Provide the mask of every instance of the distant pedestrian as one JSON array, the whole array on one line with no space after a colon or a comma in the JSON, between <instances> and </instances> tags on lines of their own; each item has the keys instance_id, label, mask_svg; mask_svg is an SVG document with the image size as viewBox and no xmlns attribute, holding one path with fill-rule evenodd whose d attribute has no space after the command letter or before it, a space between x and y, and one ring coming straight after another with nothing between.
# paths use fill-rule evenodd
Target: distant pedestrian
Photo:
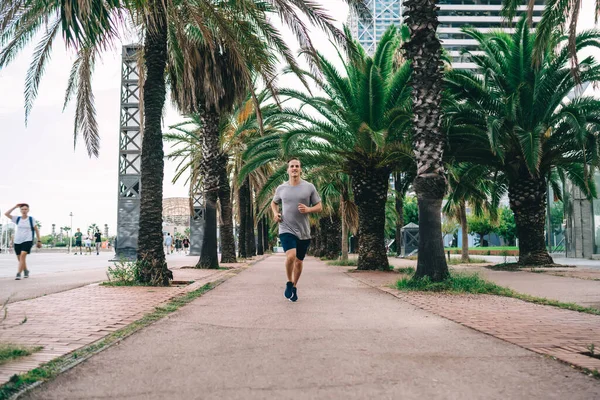
<instances>
[{"instance_id":1,"label":"distant pedestrian","mask_svg":"<svg viewBox=\"0 0 600 400\"><path fill-rule=\"evenodd\" d=\"M36 247L40 249L42 244L40 240L41 236L38 228L36 225L36 220L32 217L28 215L29 209L29 205L25 203L21 203L16 205L5 213L6 217L16 224L16 229L14 239L14 248L18 261L18 271L15 279L20 281L22 271L24 274L24 278L29 278L29 271L26 262L26 257L31 251L35 238L37 237ZM21 216L18 217L10 215L16 208L20 208Z\"/></svg>"},{"instance_id":2,"label":"distant pedestrian","mask_svg":"<svg viewBox=\"0 0 600 400\"><path fill-rule=\"evenodd\" d=\"M77 232L74 234L75 240L75 256L77 253L77 247L79 247L80 255L82 254L82 238L83 236L81 230L80 232L80 228L77 228Z\"/></svg>"},{"instance_id":3,"label":"distant pedestrian","mask_svg":"<svg viewBox=\"0 0 600 400\"><path fill-rule=\"evenodd\" d=\"M86 250L86 255L91 255L92 253L91 246L92 248L92 241L90 236L88 235L87 235L84 240L84 242Z\"/></svg>"},{"instance_id":4,"label":"distant pedestrian","mask_svg":"<svg viewBox=\"0 0 600 400\"><path fill-rule=\"evenodd\" d=\"M173 243L172 237L169 232L167 235L164 242L166 249L166 254L171 254L171 247Z\"/></svg>"},{"instance_id":5,"label":"distant pedestrian","mask_svg":"<svg viewBox=\"0 0 600 400\"><path fill-rule=\"evenodd\" d=\"M190 243L189 239L186 236L183 240L184 254L188 255L188 251Z\"/></svg>"},{"instance_id":6,"label":"distant pedestrian","mask_svg":"<svg viewBox=\"0 0 600 400\"><path fill-rule=\"evenodd\" d=\"M177 253L180 254L182 249L182 242L181 238L176 238L175 241L175 248Z\"/></svg>"},{"instance_id":7,"label":"distant pedestrian","mask_svg":"<svg viewBox=\"0 0 600 400\"><path fill-rule=\"evenodd\" d=\"M302 271L304 258L310 244L310 229L308 213L318 213L322 211L321 199L314 185L301 179L301 162L296 158L291 158L288 163L287 171L290 180L277 187L271 206L275 219L279 224L279 237L286 254L286 271L288 280L284 294L286 298L293 302L297 301L297 285ZM281 203L281 212L278 210Z\"/></svg>"},{"instance_id":8,"label":"distant pedestrian","mask_svg":"<svg viewBox=\"0 0 600 400\"><path fill-rule=\"evenodd\" d=\"M95 235L94 233L95 240L95 244L97 255L99 255L99 251L101 244L102 240L101 239L101 234L99 230L96 230Z\"/></svg>"}]
</instances>

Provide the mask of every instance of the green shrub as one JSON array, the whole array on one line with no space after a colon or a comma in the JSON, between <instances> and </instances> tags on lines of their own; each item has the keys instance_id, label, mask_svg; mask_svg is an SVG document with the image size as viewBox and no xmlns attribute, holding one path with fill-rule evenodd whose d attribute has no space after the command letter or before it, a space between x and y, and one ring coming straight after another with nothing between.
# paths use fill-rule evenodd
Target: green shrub
<instances>
[{"instance_id":1,"label":"green shrub","mask_svg":"<svg viewBox=\"0 0 600 400\"><path fill-rule=\"evenodd\" d=\"M141 261L132 261L120 260L119 262L115 262L113 266L108 267L107 275L109 282L106 284L113 286L131 286L140 284L140 279Z\"/></svg>"}]
</instances>

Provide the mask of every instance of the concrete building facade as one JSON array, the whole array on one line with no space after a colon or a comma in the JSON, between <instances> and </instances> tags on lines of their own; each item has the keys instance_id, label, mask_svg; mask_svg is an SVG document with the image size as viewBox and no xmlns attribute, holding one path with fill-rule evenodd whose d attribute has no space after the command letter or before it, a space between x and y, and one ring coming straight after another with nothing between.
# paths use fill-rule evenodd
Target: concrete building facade
<instances>
[{"instance_id":1,"label":"concrete building facade","mask_svg":"<svg viewBox=\"0 0 600 400\"><path fill-rule=\"evenodd\" d=\"M438 4L440 9L438 13L439 19L438 34L444 48L451 57L453 68L473 69L475 65L470 61L468 56L461 54L464 49L477 52L477 42L461 32L461 28L468 26L480 29L485 32L494 29L501 29L510 33L514 30L504 22L501 14L502 0L440 0ZM367 21L362 21L352 12L349 18L349 26L354 37L358 40L368 53L372 55L380 38L388 27L393 24L400 26L403 20L402 15L402 0L367 0L366 5L371 12L371 19ZM545 0L535 0L533 16L534 26L541 18ZM527 1L520 8L520 12L525 12Z\"/></svg>"}]
</instances>

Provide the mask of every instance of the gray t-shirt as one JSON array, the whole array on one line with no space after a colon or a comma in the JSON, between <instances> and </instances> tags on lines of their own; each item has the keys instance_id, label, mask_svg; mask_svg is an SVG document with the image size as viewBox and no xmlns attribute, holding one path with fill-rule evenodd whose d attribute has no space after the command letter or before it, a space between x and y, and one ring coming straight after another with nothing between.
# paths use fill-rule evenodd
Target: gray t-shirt
<instances>
[{"instance_id":1,"label":"gray t-shirt","mask_svg":"<svg viewBox=\"0 0 600 400\"><path fill-rule=\"evenodd\" d=\"M273 201L278 204L282 204L282 217L283 221L279 224L279 234L290 233L294 235L301 240L306 240L311 238L308 214L301 214L297 207L301 203L307 206L313 206L322 201L314 185L301 179L300 184L293 186L287 182L277 187Z\"/></svg>"}]
</instances>

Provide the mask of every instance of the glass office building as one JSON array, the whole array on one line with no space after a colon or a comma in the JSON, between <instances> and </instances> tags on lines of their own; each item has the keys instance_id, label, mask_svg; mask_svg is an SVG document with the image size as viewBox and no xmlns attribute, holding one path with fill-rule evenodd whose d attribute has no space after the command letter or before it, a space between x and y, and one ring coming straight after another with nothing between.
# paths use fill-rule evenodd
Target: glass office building
<instances>
[{"instance_id":1,"label":"glass office building","mask_svg":"<svg viewBox=\"0 0 600 400\"><path fill-rule=\"evenodd\" d=\"M438 34L443 46L450 56L454 68L475 68L466 55L461 55L462 49L477 51L477 42L461 32L461 27L470 26L485 31L493 29L501 29L507 32L513 31L503 19L501 15L502 0L440 0L438 4L440 8L438 13L439 19ZM372 13L370 21L362 21L355 15L350 15L349 25L352 32L369 54L373 54L377 43L387 28L392 24L400 25L402 21L402 0L369 0L365 3ZM534 25L542 18L544 0L535 0L533 19ZM525 13L527 1L519 8Z\"/></svg>"}]
</instances>

